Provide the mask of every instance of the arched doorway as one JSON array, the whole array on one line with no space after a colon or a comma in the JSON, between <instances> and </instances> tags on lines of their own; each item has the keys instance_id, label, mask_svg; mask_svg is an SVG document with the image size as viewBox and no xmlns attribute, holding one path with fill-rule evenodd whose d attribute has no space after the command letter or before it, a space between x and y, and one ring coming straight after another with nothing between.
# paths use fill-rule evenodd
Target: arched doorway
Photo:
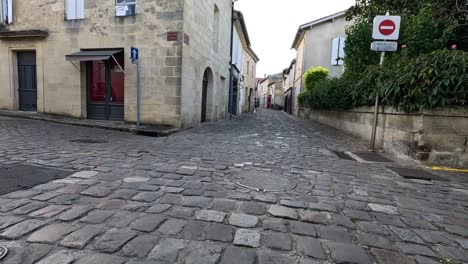
<instances>
[{"instance_id":1,"label":"arched doorway","mask_svg":"<svg viewBox=\"0 0 468 264\"><path fill-rule=\"evenodd\" d=\"M211 112L212 104L213 82L213 77L212 72L210 68L207 68L204 73L203 77L202 86L202 92L201 113L201 122L205 122L208 121L208 116Z\"/></svg>"}]
</instances>

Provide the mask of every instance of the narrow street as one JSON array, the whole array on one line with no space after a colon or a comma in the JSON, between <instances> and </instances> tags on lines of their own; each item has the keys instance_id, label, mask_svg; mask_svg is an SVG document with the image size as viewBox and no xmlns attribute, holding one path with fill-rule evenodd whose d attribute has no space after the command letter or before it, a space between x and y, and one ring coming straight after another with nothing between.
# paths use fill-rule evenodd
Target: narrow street
<instances>
[{"instance_id":1,"label":"narrow street","mask_svg":"<svg viewBox=\"0 0 468 264\"><path fill-rule=\"evenodd\" d=\"M461 263L468 263L468 177L449 177L449 181L424 182L405 179L386 168L387 164L366 164L340 158L331 151L366 151L367 143L331 128L288 116L281 111L261 110L229 121L210 123L164 138L144 137L126 133L5 117L0 117L0 168L30 165L67 170L67 177L4 195L0 199L0 246L6 246L9 250L6 260L0 263L81 264L98 263L102 264L197 263L203 264L342 263L408 263L435 264L442 260L456 259Z\"/></svg>"}]
</instances>

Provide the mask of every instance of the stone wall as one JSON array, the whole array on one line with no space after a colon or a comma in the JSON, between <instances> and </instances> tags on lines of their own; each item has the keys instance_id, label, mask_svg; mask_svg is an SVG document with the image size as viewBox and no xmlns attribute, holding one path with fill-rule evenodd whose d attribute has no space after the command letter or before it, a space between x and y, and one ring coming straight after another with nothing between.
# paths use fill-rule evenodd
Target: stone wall
<instances>
[{"instance_id":1,"label":"stone wall","mask_svg":"<svg viewBox=\"0 0 468 264\"><path fill-rule=\"evenodd\" d=\"M403 158L414 158L424 163L455 167L468 167L468 107L451 108L426 111L419 113L411 114L399 112L392 108L386 106L384 110L380 110L376 144L379 148ZM362 107L347 111L319 111L300 108L299 115L303 118L331 126L370 141L373 117L373 107Z\"/></svg>"},{"instance_id":2,"label":"stone wall","mask_svg":"<svg viewBox=\"0 0 468 264\"><path fill-rule=\"evenodd\" d=\"M202 82L204 73L208 68L209 74L209 80L207 106L207 121L214 121L225 117L227 110L227 102L229 87L229 72L231 17L231 0L185 0L184 11L184 32L189 38L189 43L184 43L182 59L182 99L182 127L189 127L199 124L201 116L202 90ZM219 17L218 38L216 42L214 29L216 28L214 11L216 5L219 11Z\"/></svg>"}]
</instances>

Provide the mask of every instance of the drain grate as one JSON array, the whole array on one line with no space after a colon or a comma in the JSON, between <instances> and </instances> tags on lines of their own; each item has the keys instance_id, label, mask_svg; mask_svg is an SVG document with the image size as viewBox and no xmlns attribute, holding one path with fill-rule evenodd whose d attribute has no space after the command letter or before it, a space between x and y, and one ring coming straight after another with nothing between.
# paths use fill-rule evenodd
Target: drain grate
<instances>
[{"instance_id":1,"label":"drain grate","mask_svg":"<svg viewBox=\"0 0 468 264\"><path fill-rule=\"evenodd\" d=\"M335 155L341 159L355 161L351 156L344 152L340 151L333 151L332 149L332 151Z\"/></svg>"},{"instance_id":2,"label":"drain grate","mask_svg":"<svg viewBox=\"0 0 468 264\"><path fill-rule=\"evenodd\" d=\"M99 144L108 143L108 141L100 140L84 139L78 139L74 140L70 140L70 142L74 143L87 144Z\"/></svg>"},{"instance_id":3,"label":"drain grate","mask_svg":"<svg viewBox=\"0 0 468 264\"><path fill-rule=\"evenodd\" d=\"M423 170L393 167L389 167L387 168L395 172L404 178L408 179L427 180L429 181L432 180L448 181L449 180L440 177L429 172Z\"/></svg>"},{"instance_id":4,"label":"drain grate","mask_svg":"<svg viewBox=\"0 0 468 264\"><path fill-rule=\"evenodd\" d=\"M40 184L46 183L54 180L64 178L71 174L73 172L62 170L42 167L26 165L17 165L10 167L0 167L0 195L6 194L12 192L20 190L28 189Z\"/></svg>"},{"instance_id":5,"label":"drain grate","mask_svg":"<svg viewBox=\"0 0 468 264\"><path fill-rule=\"evenodd\" d=\"M389 162L387 163L393 162L393 161L377 153L369 152L356 152L358 153L353 153L353 154L366 161L371 162L384 162L382 163Z\"/></svg>"}]
</instances>

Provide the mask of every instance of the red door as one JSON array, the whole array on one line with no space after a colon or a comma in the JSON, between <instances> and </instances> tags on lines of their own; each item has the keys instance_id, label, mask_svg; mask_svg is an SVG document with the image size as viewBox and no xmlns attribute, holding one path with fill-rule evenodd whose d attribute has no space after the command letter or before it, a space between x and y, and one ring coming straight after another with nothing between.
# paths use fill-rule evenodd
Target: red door
<instances>
[{"instance_id":1,"label":"red door","mask_svg":"<svg viewBox=\"0 0 468 264\"><path fill-rule=\"evenodd\" d=\"M270 94L267 99L267 108L270 109L271 109L271 103L272 99Z\"/></svg>"}]
</instances>

